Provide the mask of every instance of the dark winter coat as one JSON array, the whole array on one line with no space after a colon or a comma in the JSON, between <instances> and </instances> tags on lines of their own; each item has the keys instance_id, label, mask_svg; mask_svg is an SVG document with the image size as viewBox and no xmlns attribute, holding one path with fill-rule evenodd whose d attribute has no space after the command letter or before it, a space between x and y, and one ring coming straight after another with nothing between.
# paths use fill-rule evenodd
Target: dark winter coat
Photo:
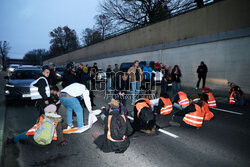
<instances>
[{"instance_id":1,"label":"dark winter coat","mask_svg":"<svg viewBox=\"0 0 250 167\"><path fill-rule=\"evenodd\" d=\"M208 71L207 67L204 63L204 65L199 65L197 70L198 76L199 78L206 77L206 75Z\"/></svg>"}]
</instances>

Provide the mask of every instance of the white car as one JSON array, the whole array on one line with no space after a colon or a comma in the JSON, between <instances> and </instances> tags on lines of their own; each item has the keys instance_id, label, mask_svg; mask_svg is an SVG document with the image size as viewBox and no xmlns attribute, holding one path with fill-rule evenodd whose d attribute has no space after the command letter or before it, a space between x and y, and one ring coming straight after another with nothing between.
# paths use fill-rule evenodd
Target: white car
<instances>
[{"instance_id":1,"label":"white car","mask_svg":"<svg viewBox=\"0 0 250 167\"><path fill-rule=\"evenodd\" d=\"M104 72L102 68L98 68L97 77L97 81L96 79L97 82L101 81L105 81L106 79L106 74L105 70Z\"/></svg>"}]
</instances>

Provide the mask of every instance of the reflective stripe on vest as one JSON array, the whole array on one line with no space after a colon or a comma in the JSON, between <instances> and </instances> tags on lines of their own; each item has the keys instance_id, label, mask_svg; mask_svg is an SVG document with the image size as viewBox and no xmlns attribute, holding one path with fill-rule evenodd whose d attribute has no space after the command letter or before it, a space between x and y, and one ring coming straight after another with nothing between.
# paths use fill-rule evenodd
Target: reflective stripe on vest
<instances>
[{"instance_id":1,"label":"reflective stripe on vest","mask_svg":"<svg viewBox=\"0 0 250 167\"><path fill-rule=\"evenodd\" d=\"M38 99L42 99L42 97L39 92L38 89L38 87L34 86L40 79L44 79L46 83L47 87L46 85L45 90L47 96L50 97L50 90L48 82L46 78L44 77L39 77L37 80L33 81L30 85L30 96L32 100Z\"/></svg>"},{"instance_id":2,"label":"reflective stripe on vest","mask_svg":"<svg viewBox=\"0 0 250 167\"><path fill-rule=\"evenodd\" d=\"M114 142L121 142L126 140L127 136L124 135L122 140L114 140L111 136L111 132L110 128L112 115L109 115L108 118L108 126L107 139ZM125 122L126 122L126 119L124 115L121 115Z\"/></svg>"},{"instance_id":3,"label":"reflective stripe on vest","mask_svg":"<svg viewBox=\"0 0 250 167\"><path fill-rule=\"evenodd\" d=\"M185 117L183 119L184 122L192 126L199 127L203 126L202 125L205 114L204 108L199 106L196 104L194 104L195 106L196 111L195 112L191 112L187 114L185 114Z\"/></svg>"},{"instance_id":4,"label":"reflective stripe on vest","mask_svg":"<svg viewBox=\"0 0 250 167\"><path fill-rule=\"evenodd\" d=\"M140 102L136 104L136 108L138 112L137 111L137 116L139 119L139 115L141 111L141 109L145 107L150 108L148 104L145 102Z\"/></svg>"},{"instance_id":5,"label":"reflective stripe on vest","mask_svg":"<svg viewBox=\"0 0 250 167\"><path fill-rule=\"evenodd\" d=\"M216 106L216 102L214 97L211 92L207 92L206 94L208 95L208 107L211 108L215 108Z\"/></svg>"},{"instance_id":6,"label":"reflective stripe on vest","mask_svg":"<svg viewBox=\"0 0 250 167\"><path fill-rule=\"evenodd\" d=\"M186 94L184 92L180 91L179 93L178 91L179 98L178 102L180 106L188 106L189 105L189 101Z\"/></svg>"},{"instance_id":7,"label":"reflective stripe on vest","mask_svg":"<svg viewBox=\"0 0 250 167\"><path fill-rule=\"evenodd\" d=\"M234 95L235 92L233 91L230 96L229 100L229 104L235 104L235 100L233 95Z\"/></svg>"},{"instance_id":8,"label":"reflective stripe on vest","mask_svg":"<svg viewBox=\"0 0 250 167\"><path fill-rule=\"evenodd\" d=\"M214 115L209 109L209 107L207 103L205 102L203 102L203 106L205 113L204 120L209 120L214 117Z\"/></svg>"},{"instance_id":9,"label":"reflective stripe on vest","mask_svg":"<svg viewBox=\"0 0 250 167\"><path fill-rule=\"evenodd\" d=\"M166 115L171 113L173 109L172 104L172 103L169 98L165 98L161 97L160 98L163 102L164 103L164 107L161 108L160 113L162 115Z\"/></svg>"},{"instance_id":10,"label":"reflective stripe on vest","mask_svg":"<svg viewBox=\"0 0 250 167\"><path fill-rule=\"evenodd\" d=\"M39 120L40 121L36 124L30 129L28 131L26 134L27 135L34 135L39 126L41 125L43 120L44 120L43 116L40 116ZM53 122L55 126L55 129L54 134L52 140L57 140L57 133L56 128L58 124L58 122Z\"/></svg>"},{"instance_id":11,"label":"reflective stripe on vest","mask_svg":"<svg viewBox=\"0 0 250 167\"><path fill-rule=\"evenodd\" d=\"M144 98L144 99L149 106L150 108L151 106L151 102L148 98Z\"/></svg>"}]
</instances>

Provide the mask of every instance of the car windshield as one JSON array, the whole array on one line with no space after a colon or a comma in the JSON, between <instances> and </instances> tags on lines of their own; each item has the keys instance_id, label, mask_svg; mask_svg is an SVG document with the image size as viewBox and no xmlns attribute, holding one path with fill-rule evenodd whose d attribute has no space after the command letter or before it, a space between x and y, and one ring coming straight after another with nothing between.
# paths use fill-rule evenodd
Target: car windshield
<instances>
[{"instance_id":1,"label":"car windshield","mask_svg":"<svg viewBox=\"0 0 250 167\"><path fill-rule=\"evenodd\" d=\"M61 72L65 71L66 68L60 67L56 67L55 71Z\"/></svg>"},{"instance_id":2,"label":"car windshield","mask_svg":"<svg viewBox=\"0 0 250 167\"><path fill-rule=\"evenodd\" d=\"M18 70L14 71L14 72L11 77L11 79L35 79L35 77L39 75L41 72L41 70Z\"/></svg>"}]
</instances>

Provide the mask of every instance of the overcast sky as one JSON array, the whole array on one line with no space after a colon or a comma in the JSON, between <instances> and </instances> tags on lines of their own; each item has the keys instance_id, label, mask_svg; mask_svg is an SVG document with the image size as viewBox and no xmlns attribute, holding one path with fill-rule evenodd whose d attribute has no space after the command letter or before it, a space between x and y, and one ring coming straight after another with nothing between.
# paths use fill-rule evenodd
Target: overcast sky
<instances>
[{"instance_id":1,"label":"overcast sky","mask_svg":"<svg viewBox=\"0 0 250 167\"><path fill-rule=\"evenodd\" d=\"M71 28L76 30L78 37L81 35L82 30L88 27L92 27L95 21L93 17L98 14L98 8L99 0L1 0L0 3L0 40L3 41L5 40L9 42L11 49L9 55L10 58L23 58L24 54L31 50L36 49L49 49L49 32L55 28L59 26L63 26L67 25Z\"/></svg>"}]
</instances>

